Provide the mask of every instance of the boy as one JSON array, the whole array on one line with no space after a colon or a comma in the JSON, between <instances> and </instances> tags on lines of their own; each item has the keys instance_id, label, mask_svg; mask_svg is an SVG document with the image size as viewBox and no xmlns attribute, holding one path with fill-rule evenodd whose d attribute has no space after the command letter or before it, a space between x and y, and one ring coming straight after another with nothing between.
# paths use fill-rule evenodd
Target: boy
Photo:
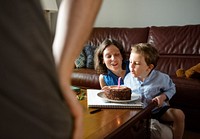
<instances>
[{"instance_id":1,"label":"boy","mask_svg":"<svg viewBox=\"0 0 200 139\"><path fill-rule=\"evenodd\" d=\"M152 113L152 118L161 121L169 122L173 122L172 128L173 132L173 138L176 139L182 139L184 131L184 119L185 117L183 112L179 109L172 108L168 105L167 101L170 100L175 93L176 92L174 83L172 81L168 75L154 69L156 67L159 56L158 51L153 47L149 44L145 43L138 43L140 44L133 45L131 48L131 52L129 60L130 62L129 66L130 70L130 73L125 77L124 82L125 86L127 86L131 88L132 92L141 94L145 104L149 101L155 101L158 103L158 107L153 110Z\"/></svg>"}]
</instances>

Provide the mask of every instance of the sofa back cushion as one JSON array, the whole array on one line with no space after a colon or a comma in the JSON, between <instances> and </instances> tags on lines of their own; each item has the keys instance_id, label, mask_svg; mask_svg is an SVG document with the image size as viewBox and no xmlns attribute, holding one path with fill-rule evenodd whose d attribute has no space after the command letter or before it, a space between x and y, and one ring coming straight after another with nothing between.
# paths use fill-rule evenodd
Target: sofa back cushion
<instances>
[{"instance_id":1,"label":"sofa back cushion","mask_svg":"<svg viewBox=\"0 0 200 139\"><path fill-rule=\"evenodd\" d=\"M141 28L118 28L100 27L96 27L98 28L94 28L91 34L91 36L88 42L87 43L95 47L98 47L105 39L110 38L114 39L118 41L122 44L124 48L126 53L127 53L127 58L129 57L130 49L131 49L131 45L134 44L142 42L147 42L149 30L149 27Z\"/></svg>"},{"instance_id":2,"label":"sofa back cushion","mask_svg":"<svg viewBox=\"0 0 200 139\"><path fill-rule=\"evenodd\" d=\"M154 45L158 50L160 54L160 59L158 63L157 69L161 70L163 72L167 73L171 75L175 75L176 70L180 68L181 68L186 70L200 62L200 33L199 35L200 29L200 25L189 25L185 26L171 26L159 27L153 26L150 28L148 42Z\"/></svg>"}]
</instances>

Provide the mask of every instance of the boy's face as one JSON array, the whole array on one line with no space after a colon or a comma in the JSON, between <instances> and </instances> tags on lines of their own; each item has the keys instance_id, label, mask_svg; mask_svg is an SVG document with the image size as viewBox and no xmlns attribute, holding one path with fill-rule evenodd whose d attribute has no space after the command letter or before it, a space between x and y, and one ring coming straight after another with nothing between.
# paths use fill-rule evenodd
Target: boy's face
<instances>
[{"instance_id":1,"label":"boy's face","mask_svg":"<svg viewBox=\"0 0 200 139\"><path fill-rule=\"evenodd\" d=\"M118 71L120 69L121 71L122 67L122 61L123 59L119 49L114 45L111 45L107 47L106 48L103 52L103 64L104 62L106 66L109 70L114 71Z\"/></svg>"},{"instance_id":2,"label":"boy's face","mask_svg":"<svg viewBox=\"0 0 200 139\"><path fill-rule=\"evenodd\" d=\"M130 71L133 77L139 78L143 80L144 79L147 77L152 69L152 64L149 66L146 64L145 59L143 55L137 53L131 52L129 60L130 62L130 66L129 64Z\"/></svg>"}]
</instances>

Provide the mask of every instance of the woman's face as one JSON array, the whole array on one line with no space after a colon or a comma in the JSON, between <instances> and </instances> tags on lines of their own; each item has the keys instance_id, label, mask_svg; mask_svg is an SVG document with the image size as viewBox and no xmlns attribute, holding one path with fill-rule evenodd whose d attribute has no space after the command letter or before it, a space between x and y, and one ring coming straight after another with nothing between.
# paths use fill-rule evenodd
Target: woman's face
<instances>
[{"instance_id":1,"label":"woman's face","mask_svg":"<svg viewBox=\"0 0 200 139\"><path fill-rule=\"evenodd\" d=\"M137 78L144 79L147 77L151 70L152 69L150 65L149 67L146 63L145 59L143 55L137 53L131 52L129 60L130 62L129 66L131 74L132 74L132 76Z\"/></svg>"},{"instance_id":2,"label":"woman's face","mask_svg":"<svg viewBox=\"0 0 200 139\"><path fill-rule=\"evenodd\" d=\"M109 70L114 71L118 71L120 69L121 71L122 67L122 61L123 59L119 49L114 45L109 45L111 46L107 46L105 50L103 52L103 62Z\"/></svg>"}]
</instances>

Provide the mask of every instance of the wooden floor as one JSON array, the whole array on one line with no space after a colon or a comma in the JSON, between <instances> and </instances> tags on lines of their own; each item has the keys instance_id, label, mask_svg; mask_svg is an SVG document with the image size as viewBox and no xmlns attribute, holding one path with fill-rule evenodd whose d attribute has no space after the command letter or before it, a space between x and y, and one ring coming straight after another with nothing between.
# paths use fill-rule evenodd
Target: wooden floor
<instances>
[{"instance_id":1,"label":"wooden floor","mask_svg":"<svg viewBox=\"0 0 200 139\"><path fill-rule=\"evenodd\" d=\"M185 130L183 139L200 139L200 133L190 131L186 131Z\"/></svg>"}]
</instances>

